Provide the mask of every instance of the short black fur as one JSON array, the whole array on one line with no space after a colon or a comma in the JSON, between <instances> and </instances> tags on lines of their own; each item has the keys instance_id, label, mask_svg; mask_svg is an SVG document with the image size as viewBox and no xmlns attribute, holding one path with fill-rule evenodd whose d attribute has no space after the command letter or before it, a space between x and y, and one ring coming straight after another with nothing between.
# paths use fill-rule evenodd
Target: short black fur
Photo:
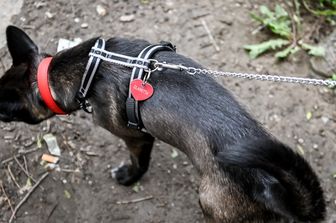
<instances>
[{"instance_id":1,"label":"short black fur","mask_svg":"<svg viewBox=\"0 0 336 223\"><path fill-rule=\"evenodd\" d=\"M321 222L325 214L325 205L322 191L318 179L309 165L304 159L289 148L276 140L261 127L239 104L229 92L208 75L189 75L183 72L172 70L166 70L152 73L150 81L155 90L153 97L140 103L140 111L143 123L149 133L144 133L127 127L125 104L127 96L131 69L102 61L87 98L93 106L93 118L96 123L124 140L130 152L130 164L126 164L113 172L119 184L130 185L139 180L148 169L154 138L157 138L178 148L187 155L200 174L200 202L206 221L219 223L240 222ZM25 33L16 27L8 27L7 32L8 47L13 59L13 65L0 80L0 121L22 121L33 124L38 123L54 115L42 101L36 87L36 72L38 63L48 55L39 53L37 47ZM96 39L96 37L75 47L61 52L54 56L49 70L50 86L54 93L57 104L64 110L70 113L79 109L79 105L75 98L88 58L88 54ZM106 50L131 56L137 56L149 43L142 40L131 40L119 38L112 38L107 41ZM171 52L160 52L153 57L160 61L188 66L201 67L199 64L181 55Z\"/></svg>"}]
</instances>

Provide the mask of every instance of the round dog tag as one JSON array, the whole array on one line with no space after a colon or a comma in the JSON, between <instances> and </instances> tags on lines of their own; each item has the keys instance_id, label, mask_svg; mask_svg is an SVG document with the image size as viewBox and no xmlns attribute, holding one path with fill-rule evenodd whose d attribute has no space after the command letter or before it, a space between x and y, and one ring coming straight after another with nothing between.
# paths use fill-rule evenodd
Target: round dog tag
<instances>
[{"instance_id":1,"label":"round dog tag","mask_svg":"<svg viewBox=\"0 0 336 223\"><path fill-rule=\"evenodd\" d=\"M154 91L153 87L148 83L143 84L143 80L139 79L136 79L131 82L130 87L131 93L135 100L139 101L143 101L148 99L149 98L153 95Z\"/></svg>"}]
</instances>

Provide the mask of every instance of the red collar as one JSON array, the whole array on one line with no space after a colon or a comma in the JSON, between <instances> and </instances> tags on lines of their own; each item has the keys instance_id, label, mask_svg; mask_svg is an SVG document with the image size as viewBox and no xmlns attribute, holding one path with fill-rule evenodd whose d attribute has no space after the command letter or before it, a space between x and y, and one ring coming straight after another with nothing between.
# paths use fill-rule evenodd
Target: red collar
<instances>
[{"instance_id":1,"label":"red collar","mask_svg":"<svg viewBox=\"0 0 336 223\"><path fill-rule=\"evenodd\" d=\"M66 114L56 103L52 96L48 80L48 71L49 65L52 59L52 57L48 57L43 59L40 63L38 67L37 76L37 82L39 91L42 98L44 102L51 111L57 114L61 114L62 115Z\"/></svg>"}]
</instances>

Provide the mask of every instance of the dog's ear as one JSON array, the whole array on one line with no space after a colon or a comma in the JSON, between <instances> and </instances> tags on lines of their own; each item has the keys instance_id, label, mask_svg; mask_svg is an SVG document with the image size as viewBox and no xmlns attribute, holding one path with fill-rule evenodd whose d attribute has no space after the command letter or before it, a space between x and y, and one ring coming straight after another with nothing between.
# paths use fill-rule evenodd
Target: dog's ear
<instances>
[{"instance_id":1,"label":"dog's ear","mask_svg":"<svg viewBox=\"0 0 336 223\"><path fill-rule=\"evenodd\" d=\"M25 32L18 28L14 26L8 26L6 30L7 42L8 48L13 60L13 65L15 66L20 64L21 63L26 63L30 61L35 54L38 54L38 48L36 45Z\"/></svg>"}]
</instances>

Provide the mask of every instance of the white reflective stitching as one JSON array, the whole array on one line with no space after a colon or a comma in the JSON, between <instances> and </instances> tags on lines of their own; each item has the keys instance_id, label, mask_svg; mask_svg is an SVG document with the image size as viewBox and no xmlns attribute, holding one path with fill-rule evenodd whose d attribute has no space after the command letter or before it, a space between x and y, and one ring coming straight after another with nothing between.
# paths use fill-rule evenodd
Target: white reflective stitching
<instances>
[{"instance_id":1,"label":"white reflective stitching","mask_svg":"<svg viewBox=\"0 0 336 223\"><path fill-rule=\"evenodd\" d=\"M105 61L106 61L117 64L132 68L134 67L138 67L143 69L147 69L147 66L143 65L129 63L116 60L104 57L100 55L92 53L89 53L89 56L93 56L101 59ZM145 61L148 62L149 64L149 61Z\"/></svg>"},{"instance_id":2,"label":"white reflective stitching","mask_svg":"<svg viewBox=\"0 0 336 223\"><path fill-rule=\"evenodd\" d=\"M84 96L86 96L86 94L87 90L83 88L83 85L88 73L89 69L91 66L93 59L93 58L91 55L86 66L85 71L82 78L80 89L81 94ZM97 40L94 46L95 47L99 46L98 45L98 41Z\"/></svg>"},{"instance_id":3,"label":"white reflective stitching","mask_svg":"<svg viewBox=\"0 0 336 223\"><path fill-rule=\"evenodd\" d=\"M107 51L105 50L94 47L92 47L93 50L98 51L104 53L108 55L115 56L126 59L130 60L134 60L141 61L145 63L145 62L149 62L148 61L147 59L143 59L135 57L132 57L121 54L116 53ZM90 52L90 54L99 55L94 52Z\"/></svg>"},{"instance_id":4,"label":"white reflective stitching","mask_svg":"<svg viewBox=\"0 0 336 223\"><path fill-rule=\"evenodd\" d=\"M85 89L85 93L84 95L85 97L91 85L94 75L90 75L90 79L89 79ZM94 68L93 69L92 73L95 74L98 68L99 62L100 64L100 59L98 59L96 63ZM104 50L105 46L105 40L101 39L102 41L102 47Z\"/></svg>"}]
</instances>

